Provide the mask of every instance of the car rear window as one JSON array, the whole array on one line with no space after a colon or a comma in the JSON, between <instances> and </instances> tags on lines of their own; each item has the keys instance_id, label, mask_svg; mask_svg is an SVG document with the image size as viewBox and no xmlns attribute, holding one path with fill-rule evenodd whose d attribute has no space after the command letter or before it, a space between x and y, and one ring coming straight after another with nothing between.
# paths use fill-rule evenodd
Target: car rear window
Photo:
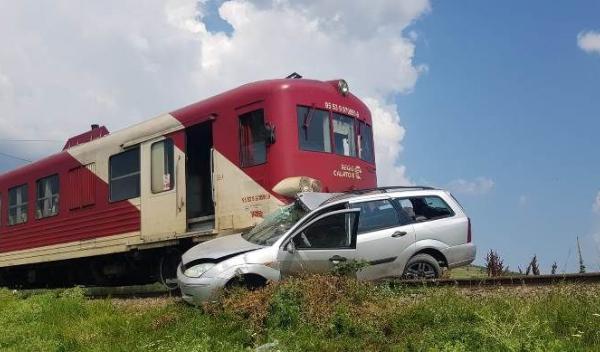
<instances>
[{"instance_id":1,"label":"car rear window","mask_svg":"<svg viewBox=\"0 0 600 352\"><path fill-rule=\"evenodd\" d=\"M415 221L419 222L444 218L454 216L454 212L446 202L441 198L437 196L424 196L422 197L412 197L397 199L398 202L403 212Z\"/></svg>"}]
</instances>

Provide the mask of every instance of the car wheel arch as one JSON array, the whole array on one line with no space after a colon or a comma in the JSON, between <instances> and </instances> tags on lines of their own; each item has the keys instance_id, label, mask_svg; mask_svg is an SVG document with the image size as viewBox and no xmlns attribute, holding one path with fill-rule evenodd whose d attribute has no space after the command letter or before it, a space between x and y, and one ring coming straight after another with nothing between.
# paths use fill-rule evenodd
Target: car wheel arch
<instances>
[{"instance_id":1,"label":"car wheel arch","mask_svg":"<svg viewBox=\"0 0 600 352\"><path fill-rule=\"evenodd\" d=\"M419 254L427 254L435 258L441 267L448 267L448 261L444 254L438 249L429 247L427 248L422 248L415 252L411 258Z\"/></svg>"},{"instance_id":2,"label":"car wheel arch","mask_svg":"<svg viewBox=\"0 0 600 352\"><path fill-rule=\"evenodd\" d=\"M259 274L255 273L241 273L234 276L229 279L225 284L225 288L230 288L236 286L244 286L248 288L258 288L266 286L269 280L263 276Z\"/></svg>"}]
</instances>

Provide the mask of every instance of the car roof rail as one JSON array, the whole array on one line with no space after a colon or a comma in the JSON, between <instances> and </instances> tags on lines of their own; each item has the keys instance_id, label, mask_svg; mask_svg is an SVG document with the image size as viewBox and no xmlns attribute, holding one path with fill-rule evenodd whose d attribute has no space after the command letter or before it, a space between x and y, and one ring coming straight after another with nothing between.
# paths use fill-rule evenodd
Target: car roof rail
<instances>
[{"instance_id":1,"label":"car roof rail","mask_svg":"<svg viewBox=\"0 0 600 352\"><path fill-rule=\"evenodd\" d=\"M400 191L423 190L437 190L437 188L426 186L387 186L385 187L379 187L373 188L359 189L349 190L342 193L336 195L326 200L321 204L326 204L331 203L335 201L348 198L354 195L361 195L369 193L387 193L395 191Z\"/></svg>"},{"instance_id":2,"label":"car roof rail","mask_svg":"<svg viewBox=\"0 0 600 352\"><path fill-rule=\"evenodd\" d=\"M383 193L387 193L395 191L399 191L420 190L435 190L436 188L428 186L384 186L386 187L381 187L362 189L358 189L349 191L348 193L358 194L371 193L369 192L377 193L375 192Z\"/></svg>"}]
</instances>

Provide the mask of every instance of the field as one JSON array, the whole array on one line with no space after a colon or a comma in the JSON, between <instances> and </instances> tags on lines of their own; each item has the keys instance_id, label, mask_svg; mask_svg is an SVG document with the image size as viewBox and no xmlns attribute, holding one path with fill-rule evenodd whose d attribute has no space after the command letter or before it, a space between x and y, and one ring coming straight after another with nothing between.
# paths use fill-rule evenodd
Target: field
<instances>
[{"instance_id":1,"label":"field","mask_svg":"<svg viewBox=\"0 0 600 352\"><path fill-rule=\"evenodd\" d=\"M568 285L536 288L526 287L469 290L456 288L399 288L361 283L345 278L316 276L292 280L257 291L229 293L217 302L203 307L190 307L176 298L118 299L93 300L84 297L80 289L44 292L26 296L18 292L0 289L0 351L239 351L248 350L269 351L435 351L579 351L600 350L600 286L582 286Z\"/></svg>"}]
</instances>

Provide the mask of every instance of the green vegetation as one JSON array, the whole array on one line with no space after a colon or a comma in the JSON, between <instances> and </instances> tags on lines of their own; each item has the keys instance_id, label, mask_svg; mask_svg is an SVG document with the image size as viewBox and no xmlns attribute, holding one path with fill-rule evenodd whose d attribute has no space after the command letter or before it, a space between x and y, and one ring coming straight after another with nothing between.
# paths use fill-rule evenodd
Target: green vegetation
<instances>
[{"instance_id":1,"label":"green vegetation","mask_svg":"<svg viewBox=\"0 0 600 352\"><path fill-rule=\"evenodd\" d=\"M471 265L460 267L453 269L449 271L449 277L454 279L467 278L487 278L486 268L481 266Z\"/></svg>"},{"instance_id":2,"label":"green vegetation","mask_svg":"<svg viewBox=\"0 0 600 352\"><path fill-rule=\"evenodd\" d=\"M396 288L357 282L349 277L313 277L291 280L252 292L238 291L227 294L217 302L200 307L191 307L174 298L127 300L110 299L92 300L84 297L82 290L74 289L25 295L0 289L0 351L235 351L252 350L262 345L261 351L558 351L600 351L600 287L567 285L537 288L524 287L469 290L456 288Z\"/></svg>"}]
</instances>

